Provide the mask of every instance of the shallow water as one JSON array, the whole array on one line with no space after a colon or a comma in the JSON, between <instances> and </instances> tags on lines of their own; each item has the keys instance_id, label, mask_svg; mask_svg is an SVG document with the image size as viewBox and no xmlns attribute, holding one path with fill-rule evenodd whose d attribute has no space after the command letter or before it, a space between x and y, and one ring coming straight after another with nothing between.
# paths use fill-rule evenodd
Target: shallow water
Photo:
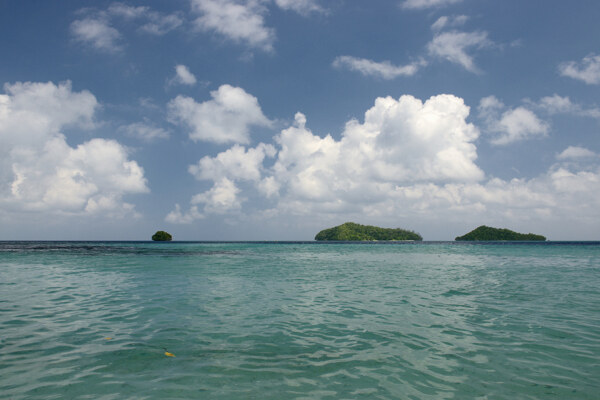
<instances>
[{"instance_id":1,"label":"shallow water","mask_svg":"<svg viewBox=\"0 0 600 400\"><path fill-rule=\"evenodd\" d=\"M598 399L600 383L600 244L470 244L444 243L360 244L286 243L0 242L0 397L12 399L166 399L208 398L213 399L452 399L537 399L541 398Z\"/></svg>"}]
</instances>

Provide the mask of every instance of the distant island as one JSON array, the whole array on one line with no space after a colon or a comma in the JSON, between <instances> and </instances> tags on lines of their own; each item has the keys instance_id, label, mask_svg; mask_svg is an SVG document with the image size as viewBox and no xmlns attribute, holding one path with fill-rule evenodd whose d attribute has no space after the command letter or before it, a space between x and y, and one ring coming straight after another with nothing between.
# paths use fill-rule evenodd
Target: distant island
<instances>
[{"instance_id":1,"label":"distant island","mask_svg":"<svg viewBox=\"0 0 600 400\"><path fill-rule=\"evenodd\" d=\"M455 241L545 241L546 237L532 233L524 234L515 232L508 229L502 229L490 227L483 225L462 236L455 237Z\"/></svg>"},{"instance_id":2,"label":"distant island","mask_svg":"<svg viewBox=\"0 0 600 400\"><path fill-rule=\"evenodd\" d=\"M397 229L384 228L348 222L335 227L322 230L315 236L315 240L320 241L404 241L408 240L417 241L422 241L421 235L412 231L397 228Z\"/></svg>"},{"instance_id":3,"label":"distant island","mask_svg":"<svg viewBox=\"0 0 600 400\"><path fill-rule=\"evenodd\" d=\"M152 240L155 241L171 241L172 239L172 235L164 231L158 231L152 236Z\"/></svg>"}]
</instances>

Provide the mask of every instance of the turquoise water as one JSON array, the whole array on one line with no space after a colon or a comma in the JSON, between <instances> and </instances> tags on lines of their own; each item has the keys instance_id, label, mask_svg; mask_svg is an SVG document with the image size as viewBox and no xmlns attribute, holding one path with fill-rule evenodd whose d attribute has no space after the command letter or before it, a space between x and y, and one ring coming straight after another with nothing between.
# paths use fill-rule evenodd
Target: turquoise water
<instances>
[{"instance_id":1,"label":"turquoise water","mask_svg":"<svg viewBox=\"0 0 600 400\"><path fill-rule=\"evenodd\" d=\"M0 243L0 398L17 399L424 399L600 399L600 244L467 244L445 243L396 244L240 243Z\"/></svg>"}]
</instances>

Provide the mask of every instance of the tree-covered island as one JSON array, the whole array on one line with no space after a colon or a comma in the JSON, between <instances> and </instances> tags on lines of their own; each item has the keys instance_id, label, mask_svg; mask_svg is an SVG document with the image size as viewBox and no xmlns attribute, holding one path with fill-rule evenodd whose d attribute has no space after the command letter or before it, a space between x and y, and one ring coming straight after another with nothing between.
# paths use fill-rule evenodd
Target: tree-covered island
<instances>
[{"instance_id":1,"label":"tree-covered island","mask_svg":"<svg viewBox=\"0 0 600 400\"><path fill-rule=\"evenodd\" d=\"M515 232L508 229L502 229L490 227L483 225L462 236L455 237L455 241L545 241L546 237L532 233L524 234Z\"/></svg>"},{"instance_id":2,"label":"tree-covered island","mask_svg":"<svg viewBox=\"0 0 600 400\"><path fill-rule=\"evenodd\" d=\"M172 239L172 235L164 231L158 231L152 236L152 240L155 241L171 241Z\"/></svg>"},{"instance_id":3,"label":"tree-covered island","mask_svg":"<svg viewBox=\"0 0 600 400\"><path fill-rule=\"evenodd\" d=\"M394 229L388 228L382 228L374 226L355 224L357 223L348 222L335 227L322 230L315 236L315 240L320 241L422 241L421 235L415 232L398 228Z\"/></svg>"}]
</instances>

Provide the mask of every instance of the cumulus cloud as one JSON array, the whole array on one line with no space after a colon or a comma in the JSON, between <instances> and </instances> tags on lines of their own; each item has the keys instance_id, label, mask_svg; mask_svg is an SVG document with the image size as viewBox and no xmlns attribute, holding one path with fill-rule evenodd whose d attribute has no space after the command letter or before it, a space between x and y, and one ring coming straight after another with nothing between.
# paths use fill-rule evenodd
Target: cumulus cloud
<instances>
[{"instance_id":1,"label":"cumulus cloud","mask_svg":"<svg viewBox=\"0 0 600 400\"><path fill-rule=\"evenodd\" d=\"M518 107L514 109L506 111L497 122L497 131L502 133L502 135L492 140L493 144L503 145L537 136L546 136L549 127L542 121L531 111L522 107Z\"/></svg>"},{"instance_id":2,"label":"cumulus cloud","mask_svg":"<svg viewBox=\"0 0 600 400\"><path fill-rule=\"evenodd\" d=\"M196 195L192 198L191 205L204 204L204 212L209 213L223 214L229 212L236 211L241 209L242 203L245 199L239 197L240 190L233 181L227 178L222 178L214 183L213 187L207 191Z\"/></svg>"},{"instance_id":3,"label":"cumulus cloud","mask_svg":"<svg viewBox=\"0 0 600 400\"><path fill-rule=\"evenodd\" d=\"M174 78L173 77L173 82L191 86L197 83L196 77L190 71L187 66L183 65L177 65L175 68L176 74Z\"/></svg>"},{"instance_id":4,"label":"cumulus cloud","mask_svg":"<svg viewBox=\"0 0 600 400\"><path fill-rule=\"evenodd\" d=\"M70 81L59 84L26 82L4 86L6 94L0 95L0 202L5 210L79 214L102 214L117 215L133 212L133 206L123 201L125 194L148 192L143 170L135 161L130 161L127 149L114 140L92 139L71 148L61 130L67 127L85 129L93 126L93 114L98 105L94 96L87 91L73 92Z\"/></svg>"},{"instance_id":5,"label":"cumulus cloud","mask_svg":"<svg viewBox=\"0 0 600 400\"><path fill-rule=\"evenodd\" d=\"M219 181L224 178L229 177L235 180L241 180L258 181L261 177L262 166L265 157L274 157L276 153L274 146L261 143L257 147L246 149L242 146L236 145L224 152L220 153L215 157L206 156L199 160L197 164L189 167L189 172L200 180L210 180Z\"/></svg>"},{"instance_id":6,"label":"cumulus cloud","mask_svg":"<svg viewBox=\"0 0 600 400\"><path fill-rule=\"evenodd\" d=\"M193 12L200 15L195 21L196 27L202 31L214 32L234 42L246 44L253 48L269 52L273 50L273 43L275 39L275 35L274 30L265 25L264 14L266 10L261 2L253 1L242 3L231 0L191 0Z\"/></svg>"},{"instance_id":7,"label":"cumulus cloud","mask_svg":"<svg viewBox=\"0 0 600 400\"><path fill-rule=\"evenodd\" d=\"M162 128L154 125L148 122L138 122L119 127L119 131L125 133L127 136L136 138L146 142L152 142L161 139L165 139L169 138L169 132Z\"/></svg>"},{"instance_id":8,"label":"cumulus cloud","mask_svg":"<svg viewBox=\"0 0 600 400\"><path fill-rule=\"evenodd\" d=\"M294 126L282 131L275 139L279 149L276 161L272 168L272 175L280 188L281 204L318 203L332 210L345 210L380 201L385 198L396 185L428 181L476 181L483 178L483 172L475 165L476 149L472 142L478 137L478 129L465 121L470 111L460 98L449 95L440 95L423 102L411 96L403 96L397 100L390 97L377 99L374 106L365 113L364 124L354 119L347 123L341 139L337 141L328 135L323 138L314 134L306 128L305 116L298 112Z\"/></svg>"},{"instance_id":9,"label":"cumulus cloud","mask_svg":"<svg viewBox=\"0 0 600 400\"><path fill-rule=\"evenodd\" d=\"M360 72L362 75L379 77L385 79L393 79L399 76L412 76L418 71L420 67L427 64L423 61L416 62L405 66L397 66L390 63L389 61L377 62L367 59L348 56L339 56L333 61L333 66L337 68L346 68L355 71Z\"/></svg>"},{"instance_id":10,"label":"cumulus cloud","mask_svg":"<svg viewBox=\"0 0 600 400\"><path fill-rule=\"evenodd\" d=\"M266 170L263 165L265 158L273 158L277 152L273 145L261 143L254 148L247 149L242 146L236 145L214 157L206 156L200 159L198 163L189 167L188 171L199 180L212 180L214 184L210 190L196 195L192 198L190 210L186 212L182 212L179 205L167 215L166 221L173 223L189 223L197 219L204 218L206 213L215 213L220 214L240 210L244 199L237 196L240 192L234 181L249 181L255 184L258 191L266 197L270 197L278 191L278 187L273 177L261 178ZM197 204L204 203L204 213L199 212Z\"/></svg>"},{"instance_id":11,"label":"cumulus cloud","mask_svg":"<svg viewBox=\"0 0 600 400\"><path fill-rule=\"evenodd\" d=\"M480 49L488 47L494 44L487 38L487 32L482 31L478 32L468 32L450 31L436 34L431 42L426 46L430 55L445 59L453 63L459 64L468 71L476 73L480 72L474 61L473 56L467 53L467 49Z\"/></svg>"},{"instance_id":12,"label":"cumulus cloud","mask_svg":"<svg viewBox=\"0 0 600 400\"><path fill-rule=\"evenodd\" d=\"M486 123L488 131L497 134L491 141L492 144L499 145L506 145L512 143L537 137L542 137L546 136L549 129L548 124L537 117L534 112L522 106L517 107L513 109L509 109L493 95L480 100L479 111L479 115Z\"/></svg>"},{"instance_id":13,"label":"cumulus cloud","mask_svg":"<svg viewBox=\"0 0 600 400\"><path fill-rule=\"evenodd\" d=\"M114 27L110 26L109 22L101 18L86 18L79 20L75 20L70 27L72 34L77 41L90 45L98 50L111 53L120 51L122 48L119 42L122 36Z\"/></svg>"},{"instance_id":14,"label":"cumulus cloud","mask_svg":"<svg viewBox=\"0 0 600 400\"><path fill-rule=\"evenodd\" d=\"M322 168L324 173L338 173L340 178L349 174L353 177L363 176L365 180L375 180L383 182L401 182L427 180L480 180L484 173L473 163L477 156L475 147L472 142L477 139L479 132L473 125L465 122L470 110L460 98L450 95L435 96L424 102L409 95L405 95L396 100L390 97L376 99L374 106L365 113L364 124L354 119L347 123L340 141L334 141L330 135L322 139L305 128L305 116L297 114L295 125L283 131L276 139L280 147L275 169L288 171L292 168L300 168L304 165L311 165L309 171L296 171L292 173L293 179L308 173L318 176L320 171L314 166L322 163L326 166L333 163L338 170L326 172L327 167Z\"/></svg>"},{"instance_id":15,"label":"cumulus cloud","mask_svg":"<svg viewBox=\"0 0 600 400\"><path fill-rule=\"evenodd\" d=\"M335 140L329 135L321 137L312 133L306 126L306 116L296 113L294 124L275 137L275 146L263 144L247 150L237 145L215 157L205 157L189 169L198 179L214 181L213 189L197 195L192 203L205 202L205 212L222 212L241 209L240 192L234 182L245 181L253 183L256 190L267 198L277 199L284 209L299 207L292 212L297 213L314 203L333 210L361 207L385 199L397 185L426 182L478 181L485 175L474 163L477 156L474 142L479 134L478 130L466 121L469 109L460 98L449 95L438 95L424 102L411 96L378 98L373 107L366 112L364 122L353 120L348 122L340 140ZM274 157L274 163L266 168L264 159Z\"/></svg>"},{"instance_id":16,"label":"cumulus cloud","mask_svg":"<svg viewBox=\"0 0 600 400\"><path fill-rule=\"evenodd\" d=\"M200 103L189 97L179 96L169 102L168 106L170 118L174 123L182 123L191 129L189 136L193 141L207 141L217 143L249 143L249 127L254 126L270 126L271 122L264 116L256 98L246 92L241 88L223 84L218 90L211 92L212 100Z\"/></svg>"},{"instance_id":17,"label":"cumulus cloud","mask_svg":"<svg viewBox=\"0 0 600 400\"><path fill-rule=\"evenodd\" d=\"M571 61L560 64L558 69L561 75L582 81L588 84L600 84L600 55L591 54L583 58L582 62Z\"/></svg>"},{"instance_id":18,"label":"cumulus cloud","mask_svg":"<svg viewBox=\"0 0 600 400\"><path fill-rule=\"evenodd\" d=\"M590 150L586 148L578 146L570 146L556 156L558 160L573 160L588 159L597 157L597 154Z\"/></svg>"},{"instance_id":19,"label":"cumulus cloud","mask_svg":"<svg viewBox=\"0 0 600 400\"><path fill-rule=\"evenodd\" d=\"M460 3L463 0L405 0L401 3L401 7L407 9L425 9L429 8L446 6L448 5Z\"/></svg>"}]
</instances>

